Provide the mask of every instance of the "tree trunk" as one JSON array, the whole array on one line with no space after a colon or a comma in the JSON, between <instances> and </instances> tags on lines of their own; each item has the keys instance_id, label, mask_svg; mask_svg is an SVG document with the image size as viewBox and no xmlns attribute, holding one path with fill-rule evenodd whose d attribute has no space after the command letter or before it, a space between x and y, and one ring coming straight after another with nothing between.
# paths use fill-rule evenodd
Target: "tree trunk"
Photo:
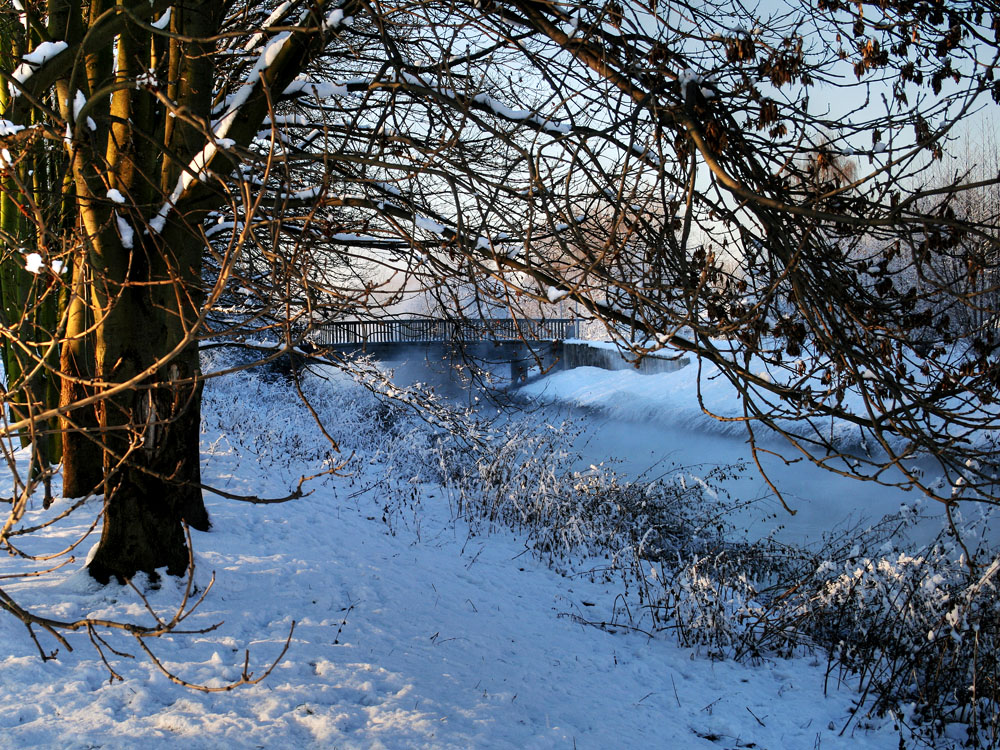
<instances>
[{"instance_id":1,"label":"tree trunk","mask_svg":"<svg viewBox=\"0 0 1000 750\"><path fill-rule=\"evenodd\" d=\"M93 335L87 330L92 320L84 297L86 265L85 258L77 258L72 271L72 290L68 306L66 332L60 358L60 369L63 374L59 402L61 406L68 406L90 395L94 390L77 381L93 379L94 349ZM98 439L98 415L94 404L72 410L61 420L63 469L63 497L81 497L100 490L103 479L103 451Z\"/></svg>"},{"instance_id":2,"label":"tree trunk","mask_svg":"<svg viewBox=\"0 0 1000 750\"><path fill-rule=\"evenodd\" d=\"M158 568L166 568L167 574L180 575L187 569L188 555L183 524L207 530L209 520L201 497L199 452L201 384L198 380L197 347L193 345L157 368L155 375L101 403L101 427L105 435L105 516L101 539L88 569L94 578L106 584L112 576L123 581L141 571L156 577ZM98 374L110 382L123 382L157 363L166 343L179 341L180 320L152 302L159 296L149 291L156 286L127 286L98 330ZM133 253L132 267L141 266Z\"/></svg>"},{"instance_id":3,"label":"tree trunk","mask_svg":"<svg viewBox=\"0 0 1000 750\"><path fill-rule=\"evenodd\" d=\"M198 442L191 443L191 433L199 434L201 385L172 386L161 381L162 388L132 391L107 403L107 410L121 409L130 401L133 420L145 420L144 424L132 424L127 432L134 444L137 435L142 438L120 466L116 452L108 451L105 461L105 519L99 546L89 566L91 576L106 584L112 576L121 582L141 571L155 578L159 569L164 567L169 575L183 575L189 564L183 523L202 530L208 530L208 516L201 497ZM176 379L186 376L177 363L166 367ZM113 442L119 447L125 441L118 439Z\"/></svg>"},{"instance_id":4,"label":"tree trunk","mask_svg":"<svg viewBox=\"0 0 1000 750\"><path fill-rule=\"evenodd\" d=\"M176 502L171 496L170 487L158 478L148 475L140 467L125 467L107 480L104 524L97 552L88 567L92 577L105 585L114 577L120 584L131 578L138 572L145 572L154 580L158 577L157 568L165 568L169 575L183 575L188 566L188 552Z\"/></svg>"},{"instance_id":5,"label":"tree trunk","mask_svg":"<svg viewBox=\"0 0 1000 750\"><path fill-rule=\"evenodd\" d=\"M158 568L174 575L183 574L189 562L183 523L205 531L210 526L200 488L200 373L196 340L186 340L197 326L201 302L201 261L205 243L199 230L204 214L180 216L176 207L164 202L192 156L204 146L204 135L191 125L175 126L169 138L163 129L171 119L158 101L147 92L131 88L115 90L111 100L112 125L104 158L104 174L95 173L82 160L75 165L79 213L92 244L89 262L96 323L95 356L97 379L111 387L136 380L135 384L101 401L98 412L104 443L105 516L101 539L88 569L96 580L125 579L140 571L155 576ZM210 113L214 42L173 42L169 56L184 55L188 65L177 95L178 105L195 114ZM128 24L118 41L118 74L128 78L147 71L163 50L159 40L153 42L143 26ZM174 7L170 28L196 37L205 35L197 24L188 29L187 16L202 20L218 11L217 0L190 7ZM131 206L110 208L104 197L109 186L132 199ZM132 226L135 234L127 242L115 231L116 216ZM166 207L165 227L152 228L147 210L155 214ZM147 134L168 140L166 150Z\"/></svg>"}]
</instances>

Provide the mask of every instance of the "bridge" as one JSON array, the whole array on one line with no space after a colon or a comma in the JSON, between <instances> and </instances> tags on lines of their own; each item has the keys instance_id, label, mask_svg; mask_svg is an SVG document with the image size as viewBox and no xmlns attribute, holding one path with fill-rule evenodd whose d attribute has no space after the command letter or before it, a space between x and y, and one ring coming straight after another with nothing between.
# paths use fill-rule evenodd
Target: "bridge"
<instances>
[{"instance_id":1,"label":"bridge","mask_svg":"<svg viewBox=\"0 0 1000 750\"><path fill-rule=\"evenodd\" d=\"M320 327L313 339L318 346L354 348L377 344L389 344L454 343L458 344L487 342L498 343L545 341L557 341L578 337L579 321L574 319L475 319L443 320L420 318L368 321L339 321L327 323Z\"/></svg>"},{"instance_id":2,"label":"bridge","mask_svg":"<svg viewBox=\"0 0 1000 750\"><path fill-rule=\"evenodd\" d=\"M578 338L580 321L573 319L462 319L448 320L424 318L396 318L383 320L347 321L328 322L316 328L311 338L316 346L346 353L360 351L380 359L390 360L414 346L428 353L444 356L451 354L486 361L506 361L510 363L512 380L524 379L531 364L539 361L548 368L562 359L562 342L566 339Z\"/></svg>"}]
</instances>

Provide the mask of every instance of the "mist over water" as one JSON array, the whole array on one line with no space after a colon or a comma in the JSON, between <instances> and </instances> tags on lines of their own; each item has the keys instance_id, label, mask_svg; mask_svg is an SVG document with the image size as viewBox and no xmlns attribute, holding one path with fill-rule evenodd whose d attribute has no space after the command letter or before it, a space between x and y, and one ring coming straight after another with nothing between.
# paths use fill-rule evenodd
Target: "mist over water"
<instances>
[{"instance_id":1,"label":"mist over water","mask_svg":"<svg viewBox=\"0 0 1000 750\"><path fill-rule=\"evenodd\" d=\"M474 408L487 403L495 403L494 399L498 399L505 403L509 401L505 390L510 383L510 364L502 361L467 360L460 355L452 353L442 355L441 351L420 346L401 347L392 357L381 361L381 366L393 371L393 381L401 387L419 385L430 388L439 396L457 406Z\"/></svg>"}]
</instances>

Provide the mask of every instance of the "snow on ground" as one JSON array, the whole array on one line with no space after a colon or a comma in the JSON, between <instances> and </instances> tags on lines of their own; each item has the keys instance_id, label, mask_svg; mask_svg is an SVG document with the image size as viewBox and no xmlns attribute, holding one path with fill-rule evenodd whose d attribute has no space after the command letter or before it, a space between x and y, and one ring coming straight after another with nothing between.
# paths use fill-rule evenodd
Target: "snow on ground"
<instances>
[{"instance_id":1,"label":"snow on ground","mask_svg":"<svg viewBox=\"0 0 1000 750\"><path fill-rule=\"evenodd\" d=\"M891 721L847 722L856 694L827 676L823 659L765 660L748 664L715 661L672 643L668 633L653 638L619 627L599 627L612 617L617 589L580 575L561 575L535 561L515 533L476 535L453 517L450 500L433 483L411 485L419 510L397 513L392 525L382 522L387 497L368 488L381 467L359 452L340 476L316 481L309 496L281 505L251 505L208 496L214 530L195 535L198 584L204 586L214 571L216 583L201 608L184 623L193 629L222 621L210 634L169 636L150 646L182 678L216 685L239 676L245 647L250 647L250 668L259 673L280 651L294 619L296 626L288 654L264 683L227 693L197 693L170 682L121 635L108 638L114 647L137 655L135 659L110 657L125 680L109 684L108 674L85 636L72 636L73 653L62 651L57 662L42 663L24 627L10 616L0 617L0 748L482 748L894 748L900 743ZM268 386L250 375L209 384L203 448L205 481L229 491L278 496L325 457L304 409L287 404L293 392ZM94 586L77 562L46 579L9 583L4 590L56 618L84 615L147 618L140 600L128 588ZM165 610L180 597L181 583L170 580L148 594L153 605ZM73 528L79 531L100 509L94 500ZM27 548L44 549L66 538L53 536Z\"/></svg>"}]
</instances>

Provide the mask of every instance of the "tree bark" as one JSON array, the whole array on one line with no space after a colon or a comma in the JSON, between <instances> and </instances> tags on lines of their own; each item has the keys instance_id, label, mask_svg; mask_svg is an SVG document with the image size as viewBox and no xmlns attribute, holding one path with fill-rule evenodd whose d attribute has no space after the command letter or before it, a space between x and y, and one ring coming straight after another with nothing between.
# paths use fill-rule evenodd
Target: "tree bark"
<instances>
[{"instance_id":1,"label":"tree bark","mask_svg":"<svg viewBox=\"0 0 1000 750\"><path fill-rule=\"evenodd\" d=\"M183 322L156 304L155 285L137 283L122 290L98 331L97 371L102 380L121 383L154 366L156 373L137 386L101 401L100 426L105 435L105 514L101 540L89 567L91 575L100 582L129 579L140 571L156 577L159 567L172 575L183 575L189 561L183 524L207 530L209 520L201 497L199 452L201 384L198 379L197 348L193 344L169 361L158 360L165 348L183 337ZM145 266L132 254L130 268ZM146 262L157 257L146 254Z\"/></svg>"},{"instance_id":2,"label":"tree bark","mask_svg":"<svg viewBox=\"0 0 1000 750\"><path fill-rule=\"evenodd\" d=\"M102 582L127 579L141 571L153 576L164 567L169 575L182 575L189 563L183 524L205 530L210 526L200 487L200 409L201 387L197 343L191 336L197 326L201 302L201 259L205 243L197 230L203 216L182 216L164 200L196 146L172 142L166 150L135 133L160 133L168 115L149 93L133 89L116 90L111 103L112 126L105 156L105 174L114 175L112 186L131 198L135 206L121 209L135 229L132 241L125 243L112 228L114 221L103 197L101 175L88 172L86 165L78 164L77 193L83 197L78 206L93 243L90 262L96 323L96 376L110 387L137 379L135 386L108 397L99 404L100 425L104 438L105 509L101 540L89 567L92 577ZM151 41L142 29L131 25L119 39L118 75L133 76L150 67ZM209 83L197 102L183 92L178 104L192 112L211 112L211 56L199 48L196 57ZM166 206L166 226L157 229L137 219L140 205L156 213ZM174 16L199 15L193 10L176 8ZM167 154L181 154L181 164L172 163ZM186 129L175 126L173 141ZM171 46L171 54L181 54L184 48ZM200 149L204 137L192 140Z\"/></svg>"},{"instance_id":3,"label":"tree bark","mask_svg":"<svg viewBox=\"0 0 1000 750\"><path fill-rule=\"evenodd\" d=\"M89 388L79 381L92 380L94 373L94 348L93 335L88 329L92 319L84 298L86 265L85 258L79 257L72 270L71 292L68 305L66 333L60 356L61 386L59 402L61 406L68 406L92 394L94 388ZM101 490L103 479L103 452L98 439L98 416L95 406L91 405L69 411L61 421L63 469L63 497L81 497Z\"/></svg>"},{"instance_id":4,"label":"tree bark","mask_svg":"<svg viewBox=\"0 0 1000 750\"><path fill-rule=\"evenodd\" d=\"M107 480L104 525L96 554L89 564L89 571L92 577L105 585L113 577L120 583L132 578L137 572L145 572L154 580L159 576L157 569L165 568L168 575L183 575L188 565L188 551L176 504L161 479L146 474L141 468L129 466L117 472Z\"/></svg>"}]
</instances>

